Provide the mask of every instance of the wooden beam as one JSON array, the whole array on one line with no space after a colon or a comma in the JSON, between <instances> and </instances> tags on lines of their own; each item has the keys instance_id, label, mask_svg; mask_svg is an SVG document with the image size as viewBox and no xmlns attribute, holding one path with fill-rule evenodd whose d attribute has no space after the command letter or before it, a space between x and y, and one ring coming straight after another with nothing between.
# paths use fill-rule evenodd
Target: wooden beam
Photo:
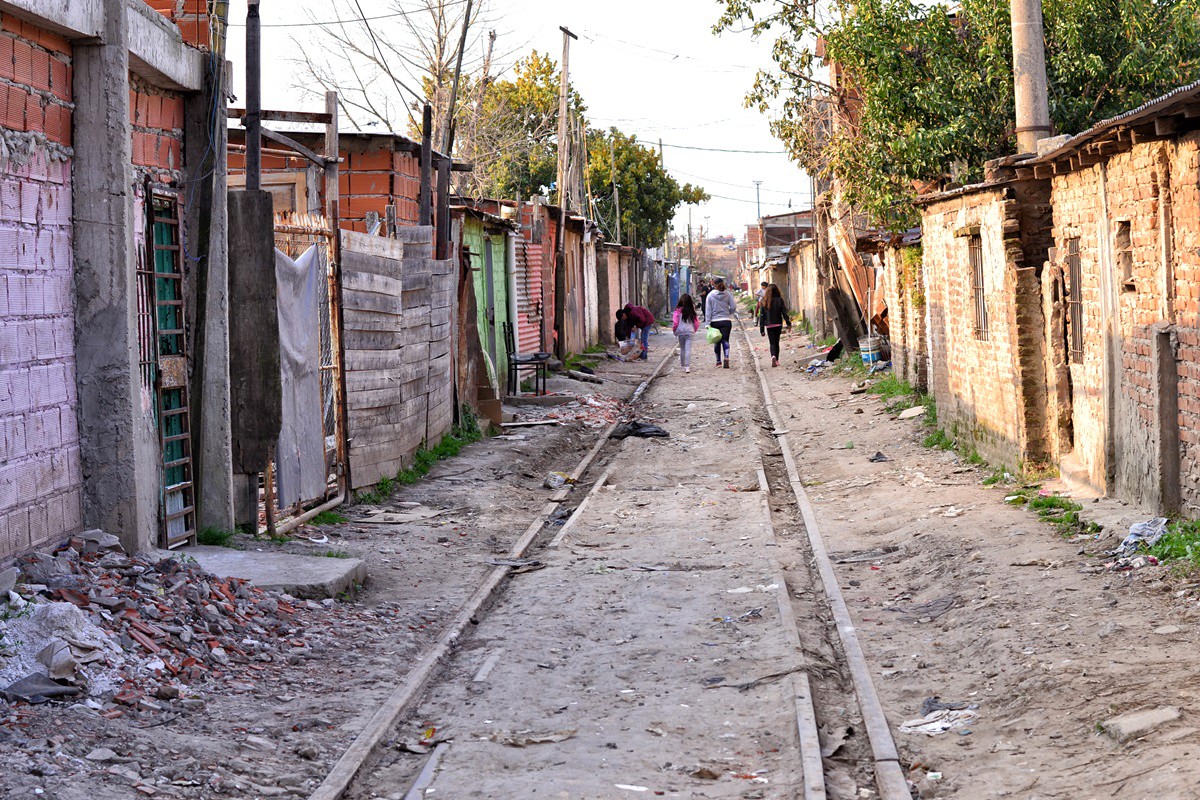
<instances>
[{"instance_id":1,"label":"wooden beam","mask_svg":"<svg viewBox=\"0 0 1200 800\"><path fill-rule=\"evenodd\" d=\"M1168 136L1174 134L1178 131L1178 118L1173 116L1161 116L1154 119L1154 129L1156 134L1160 136Z\"/></svg>"},{"instance_id":2,"label":"wooden beam","mask_svg":"<svg viewBox=\"0 0 1200 800\"><path fill-rule=\"evenodd\" d=\"M335 163L340 160L335 157L327 158L318 154L287 136L262 127L261 131L263 137L284 145L293 149L299 154L323 168L330 163Z\"/></svg>"},{"instance_id":3,"label":"wooden beam","mask_svg":"<svg viewBox=\"0 0 1200 800\"><path fill-rule=\"evenodd\" d=\"M265 110L260 113L263 120L298 123L327 124L331 123L331 116L326 113ZM227 116L234 119L242 119L246 113L244 108L228 107Z\"/></svg>"}]
</instances>

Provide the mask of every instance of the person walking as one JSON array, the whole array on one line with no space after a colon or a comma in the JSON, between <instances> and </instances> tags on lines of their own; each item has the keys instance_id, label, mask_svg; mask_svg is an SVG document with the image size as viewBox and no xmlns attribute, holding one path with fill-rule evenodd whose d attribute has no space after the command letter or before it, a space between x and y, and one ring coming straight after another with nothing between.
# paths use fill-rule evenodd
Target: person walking
<instances>
[{"instance_id":1,"label":"person walking","mask_svg":"<svg viewBox=\"0 0 1200 800\"><path fill-rule=\"evenodd\" d=\"M640 328L642 349L640 360L648 360L648 345L651 327L655 324L656 320L652 312L645 308L628 303L624 308L634 325Z\"/></svg>"},{"instance_id":2,"label":"person walking","mask_svg":"<svg viewBox=\"0 0 1200 800\"><path fill-rule=\"evenodd\" d=\"M784 323L790 329L791 325L790 314L788 310L777 285L772 283L767 288L761 302L761 308L759 320L760 328L760 334L768 338L770 352L772 359L772 367L778 367L780 352L780 337Z\"/></svg>"},{"instance_id":3,"label":"person walking","mask_svg":"<svg viewBox=\"0 0 1200 800\"><path fill-rule=\"evenodd\" d=\"M672 328L679 342L681 365L685 373L690 373L691 348L692 340L699 327L699 318L692 297L688 294L683 294L680 298L676 308L673 313Z\"/></svg>"},{"instance_id":4,"label":"person walking","mask_svg":"<svg viewBox=\"0 0 1200 800\"><path fill-rule=\"evenodd\" d=\"M717 367L729 368L730 337L732 328L732 320L738 317L735 297L727 289L723 279L717 279L714 290L706 297L705 310L705 318L709 325L720 331L722 336L720 340L714 344L714 349ZM724 353L724 362L721 358Z\"/></svg>"}]
</instances>

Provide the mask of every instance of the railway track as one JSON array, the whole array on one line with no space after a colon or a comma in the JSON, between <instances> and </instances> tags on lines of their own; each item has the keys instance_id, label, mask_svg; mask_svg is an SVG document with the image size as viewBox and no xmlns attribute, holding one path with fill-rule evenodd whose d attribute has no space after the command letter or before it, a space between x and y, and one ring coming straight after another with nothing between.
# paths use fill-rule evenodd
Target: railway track
<instances>
[{"instance_id":1,"label":"railway track","mask_svg":"<svg viewBox=\"0 0 1200 800\"><path fill-rule=\"evenodd\" d=\"M769 577L757 589L773 596L773 614L760 608L713 623L729 642L707 632L703 647L729 646L715 662L756 676L751 681L701 676L705 689L731 687L763 695L751 711L764 729L756 743L759 770L740 765L746 753L736 749L720 751L731 768L646 764L636 779L598 778L613 788L597 793L595 778L613 765L587 748L547 767L535 759L533 769L553 769L556 787L571 797L620 797L655 790L644 777L652 769L672 776L656 794L691 796L686 784L727 775L768 785L759 796L822 800L830 795L829 783L871 785L882 800L912 800L888 726L873 687L815 517L790 452L790 442L756 353L743 329L736 366L745 391L759 394L746 410L747 422L770 421L744 427L755 449L729 469L749 468L759 491L738 493L731 513L740 525L757 518L754 565ZM595 633L573 658L569 649L550 646L570 639L555 627L555 613L536 618L562 581L526 598L525 605L489 613L509 582L511 566L492 571L346 751L310 800L459 797L469 784L471 796L524 797L522 777L498 778L510 765L488 763L469 741L439 742L423 760L397 755L391 746L399 722L417 720L421 704L465 713L494 671L510 668L526 676L525 691L537 692L535 681L547 680L543 695L514 706L549 704L557 688L566 696L633 695L646 710L603 707L595 735L607 739L614 724L633 732L639 724L655 738L672 735L670 715L677 719L679 736L705 743L728 737L716 720L737 721L746 704L731 692L696 692L684 684L652 690L638 686L639 675L661 675L670 670L698 674L690 662L682 669L656 649L629 653L628 644L649 631L613 638ZM631 449L608 439L609 428L571 474L580 484L597 475L560 530L546 524L570 498L570 487L559 490L537 514L507 556L513 560L537 555L555 566L585 560L614 535L595 522L646 505L647 490L620 477ZM688 557L687 542L677 538L645 551L634 549L647 579L620 584L620 593L666 603L679 623L677 636L701 630L714 603L729 601L721 592L751 592L754 588L713 589L716 571L703 549ZM494 624L511 631L515 619L546 628L546 640L495 647L483 627ZM609 676L579 667L585 657L628 668L610 691ZM559 653L558 661L520 670L521 651ZM633 395L640 401L673 357L669 353ZM717 471L695 497L712 496L729 476ZM737 623L749 613L770 623L749 633ZM553 736L582 740L587 732L577 718L576 727ZM616 759L636 773L640 753ZM669 553L683 554L677 566L656 567ZM613 572L604 559L589 575ZM654 527L663 524L651 515L636 524ZM541 716L573 713L566 704ZM612 619L629 610L614 600ZM692 497L682 481L673 494ZM623 748L619 740L603 742L610 751ZM564 673L561 688L554 684L558 665ZM564 609L578 598L558 596ZM701 499L699 516L713 509ZM477 649L467 643L474 636L483 640ZM484 787L489 778L505 788Z\"/></svg>"}]
</instances>

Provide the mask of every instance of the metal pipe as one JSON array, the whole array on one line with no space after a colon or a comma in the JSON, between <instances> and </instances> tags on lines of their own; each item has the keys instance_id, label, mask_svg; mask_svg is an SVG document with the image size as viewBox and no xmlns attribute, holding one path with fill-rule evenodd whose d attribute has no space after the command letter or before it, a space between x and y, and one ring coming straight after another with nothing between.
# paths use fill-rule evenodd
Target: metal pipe
<instances>
[{"instance_id":1,"label":"metal pipe","mask_svg":"<svg viewBox=\"0 0 1200 800\"><path fill-rule=\"evenodd\" d=\"M1049 136L1051 132L1048 104L1042 5L1041 0L1011 0L1011 18L1014 76L1014 91L1017 146L1020 153L1035 153L1038 141Z\"/></svg>"},{"instance_id":2,"label":"metal pipe","mask_svg":"<svg viewBox=\"0 0 1200 800\"><path fill-rule=\"evenodd\" d=\"M261 22L259 0L248 0L246 30L246 81L247 105L244 125L246 130L246 189L254 191L261 189Z\"/></svg>"}]
</instances>

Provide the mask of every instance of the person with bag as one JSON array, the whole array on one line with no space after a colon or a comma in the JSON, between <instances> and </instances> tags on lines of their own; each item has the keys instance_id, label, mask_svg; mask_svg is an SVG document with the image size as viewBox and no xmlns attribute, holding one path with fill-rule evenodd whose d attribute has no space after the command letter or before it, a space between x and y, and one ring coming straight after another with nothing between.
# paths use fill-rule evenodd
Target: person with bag
<instances>
[{"instance_id":1,"label":"person with bag","mask_svg":"<svg viewBox=\"0 0 1200 800\"><path fill-rule=\"evenodd\" d=\"M640 329L642 349L640 360L648 360L649 340L651 328L656 322L654 315L646 308L627 303L623 310L628 314L628 318L634 325Z\"/></svg>"},{"instance_id":2,"label":"person with bag","mask_svg":"<svg viewBox=\"0 0 1200 800\"><path fill-rule=\"evenodd\" d=\"M729 292L723 279L717 279L714 290L706 298L705 316L711 329L719 330L720 338L716 340L711 332L707 334L708 340L713 343L717 367L729 368L730 337L732 328L732 320L738 317L736 301L731 292ZM724 353L724 362L721 358Z\"/></svg>"},{"instance_id":3,"label":"person with bag","mask_svg":"<svg viewBox=\"0 0 1200 800\"><path fill-rule=\"evenodd\" d=\"M676 308L673 313L672 328L679 342L681 365L685 373L690 373L691 347L693 335L699 330L699 320L693 299L689 294L683 294L680 298Z\"/></svg>"},{"instance_id":4,"label":"person with bag","mask_svg":"<svg viewBox=\"0 0 1200 800\"><path fill-rule=\"evenodd\" d=\"M790 330L791 325L789 312L777 285L772 283L768 286L761 302L760 322L760 334L768 338L769 346L772 359L772 367L778 367L780 352L780 339L782 328L785 323Z\"/></svg>"}]
</instances>

